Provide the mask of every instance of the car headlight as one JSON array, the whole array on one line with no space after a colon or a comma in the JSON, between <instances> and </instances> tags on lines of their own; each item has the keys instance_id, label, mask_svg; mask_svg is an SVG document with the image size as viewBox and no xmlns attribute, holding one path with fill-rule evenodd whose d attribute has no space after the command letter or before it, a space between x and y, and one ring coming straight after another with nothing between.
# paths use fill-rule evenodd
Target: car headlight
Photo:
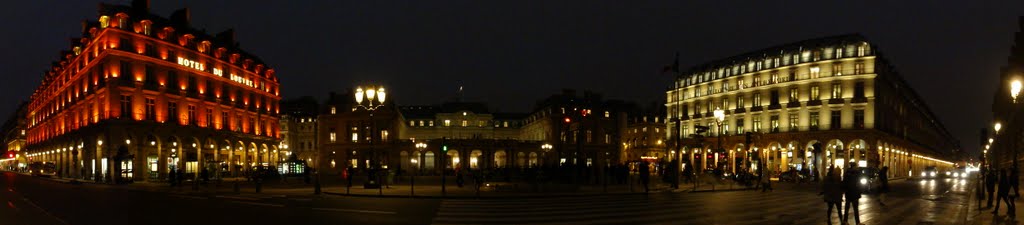
<instances>
[{"instance_id":1,"label":"car headlight","mask_svg":"<svg viewBox=\"0 0 1024 225\"><path fill-rule=\"evenodd\" d=\"M921 172L921 176L924 177L928 176L927 175L927 173L925 172Z\"/></svg>"},{"instance_id":2,"label":"car headlight","mask_svg":"<svg viewBox=\"0 0 1024 225\"><path fill-rule=\"evenodd\" d=\"M950 176L951 174L951 172L947 171L946 174L946 176Z\"/></svg>"},{"instance_id":3,"label":"car headlight","mask_svg":"<svg viewBox=\"0 0 1024 225\"><path fill-rule=\"evenodd\" d=\"M930 176L931 174L931 177L935 177L937 173L935 172L931 172Z\"/></svg>"},{"instance_id":4,"label":"car headlight","mask_svg":"<svg viewBox=\"0 0 1024 225\"><path fill-rule=\"evenodd\" d=\"M869 181L865 178L861 178L860 181L861 184L867 184L867 181Z\"/></svg>"}]
</instances>

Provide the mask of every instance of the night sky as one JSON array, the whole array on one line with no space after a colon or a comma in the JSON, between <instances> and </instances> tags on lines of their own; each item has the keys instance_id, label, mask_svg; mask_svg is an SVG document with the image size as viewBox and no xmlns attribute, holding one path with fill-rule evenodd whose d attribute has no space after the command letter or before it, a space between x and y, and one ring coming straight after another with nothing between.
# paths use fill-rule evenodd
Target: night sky
<instances>
[{"instance_id":1,"label":"night sky","mask_svg":"<svg viewBox=\"0 0 1024 225\"><path fill-rule=\"evenodd\" d=\"M940 5L938 1L853 3L809 1L774 4L768 1L699 3L611 1L381 1L152 1L152 12L166 17L176 8L191 7L193 26L215 33L233 27L241 47L263 59L271 68L275 68L283 86L282 95L286 98L311 95L321 99L330 91L342 91L360 84L383 83L391 92L389 96L401 105L440 103L453 97L459 86L465 86L465 100L485 101L501 112L529 112L535 101L566 88L583 89L604 93L607 98L630 100L646 105L654 101L662 101L673 77L659 72L679 51L682 68L767 47L812 38L858 32L875 42L967 150L978 151L978 130L989 123L991 98L997 84L998 68L1005 64L1018 24L1018 16L1024 15L1024 1L956 1ZM0 116L7 117L21 100L27 99L58 52L69 48L69 38L81 36L80 20L96 20L97 1L66 1L42 0L6 2L0 11L4 35L0 35L0 70L5 78L0 87ZM128 4L127 0L104 2Z\"/></svg>"}]
</instances>

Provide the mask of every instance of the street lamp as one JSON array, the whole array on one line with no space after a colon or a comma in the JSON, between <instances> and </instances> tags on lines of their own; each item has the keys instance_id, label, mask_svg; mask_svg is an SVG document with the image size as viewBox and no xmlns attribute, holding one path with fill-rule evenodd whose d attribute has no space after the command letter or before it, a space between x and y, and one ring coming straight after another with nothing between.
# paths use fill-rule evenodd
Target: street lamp
<instances>
[{"instance_id":1,"label":"street lamp","mask_svg":"<svg viewBox=\"0 0 1024 225\"><path fill-rule=\"evenodd\" d=\"M1011 83L1011 90L1010 88L1011 96L1012 98L1014 103L1016 103L1016 99L1020 92L1022 88L1022 84L1020 80L1013 80Z\"/></svg>"},{"instance_id":2,"label":"street lamp","mask_svg":"<svg viewBox=\"0 0 1024 225\"><path fill-rule=\"evenodd\" d=\"M372 188L375 186L379 189L382 196L382 188L379 182L379 178L376 173L378 169L376 165L376 153L373 148L374 142L373 137L376 130L373 118L373 112L380 107L384 105L386 98L386 93L384 87L377 87L371 86L365 89L362 87L357 87L354 96L358 107L368 111L371 125L371 131L369 135L370 152L371 156L370 157L371 165L366 166L371 169L368 178L367 183L364 184L364 188Z\"/></svg>"},{"instance_id":3,"label":"street lamp","mask_svg":"<svg viewBox=\"0 0 1024 225\"><path fill-rule=\"evenodd\" d=\"M996 122L994 125L994 129L996 133L997 135L998 133L1002 127L1002 124L1000 122Z\"/></svg>"},{"instance_id":4,"label":"street lamp","mask_svg":"<svg viewBox=\"0 0 1024 225\"><path fill-rule=\"evenodd\" d=\"M421 172L422 168L422 163L419 163L419 157L421 157L422 150L426 148L427 144L422 142L414 144L417 151L416 158L412 159L411 158L411 163L415 164L417 168L417 173ZM411 180L410 196L414 196L415 184L415 174L414 172L414 176Z\"/></svg>"},{"instance_id":5,"label":"street lamp","mask_svg":"<svg viewBox=\"0 0 1024 225\"><path fill-rule=\"evenodd\" d=\"M549 152L553 147L551 144L543 144L541 147L541 148L544 152L545 153ZM547 161L547 154L545 154L544 160Z\"/></svg>"},{"instance_id":6,"label":"street lamp","mask_svg":"<svg viewBox=\"0 0 1024 225\"><path fill-rule=\"evenodd\" d=\"M725 111L719 108L716 108L713 112L713 114L716 120L718 127L718 146L715 152L722 151L722 125L725 118ZM717 168L720 166L716 163L715 167ZM715 163L718 159L716 155Z\"/></svg>"}]
</instances>

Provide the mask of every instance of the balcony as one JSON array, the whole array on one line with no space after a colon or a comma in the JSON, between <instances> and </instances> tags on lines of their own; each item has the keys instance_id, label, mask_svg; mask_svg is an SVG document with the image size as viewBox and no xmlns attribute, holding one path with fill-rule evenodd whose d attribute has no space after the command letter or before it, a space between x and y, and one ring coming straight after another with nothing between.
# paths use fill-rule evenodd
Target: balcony
<instances>
[{"instance_id":1,"label":"balcony","mask_svg":"<svg viewBox=\"0 0 1024 225\"><path fill-rule=\"evenodd\" d=\"M800 107L800 103L796 101L792 101L788 103L787 103L786 107L789 108L795 108Z\"/></svg>"},{"instance_id":2,"label":"balcony","mask_svg":"<svg viewBox=\"0 0 1024 225\"><path fill-rule=\"evenodd\" d=\"M812 100L807 102L807 106L817 106L822 105L822 101L820 99L818 100Z\"/></svg>"},{"instance_id":3,"label":"balcony","mask_svg":"<svg viewBox=\"0 0 1024 225\"><path fill-rule=\"evenodd\" d=\"M862 97L855 97L852 99L852 103L864 103L868 102L868 99L866 97L860 96Z\"/></svg>"},{"instance_id":4,"label":"balcony","mask_svg":"<svg viewBox=\"0 0 1024 225\"><path fill-rule=\"evenodd\" d=\"M828 104L841 104L845 103L845 100L841 98L831 98L833 99L829 99Z\"/></svg>"}]
</instances>

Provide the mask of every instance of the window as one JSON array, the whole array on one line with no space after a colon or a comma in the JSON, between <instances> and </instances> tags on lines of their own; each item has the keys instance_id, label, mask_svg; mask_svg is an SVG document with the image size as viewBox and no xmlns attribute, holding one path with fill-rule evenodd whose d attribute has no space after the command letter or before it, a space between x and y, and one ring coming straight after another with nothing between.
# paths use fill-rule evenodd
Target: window
<instances>
[{"instance_id":1,"label":"window","mask_svg":"<svg viewBox=\"0 0 1024 225\"><path fill-rule=\"evenodd\" d=\"M753 122L752 124L753 128L752 129L753 132L760 132L761 128L761 122L760 117L759 115L755 115L752 122Z\"/></svg>"},{"instance_id":2,"label":"window","mask_svg":"<svg viewBox=\"0 0 1024 225\"><path fill-rule=\"evenodd\" d=\"M745 108L744 101L745 96L737 96L737 101L736 108Z\"/></svg>"},{"instance_id":3,"label":"window","mask_svg":"<svg viewBox=\"0 0 1024 225\"><path fill-rule=\"evenodd\" d=\"M854 74L864 74L865 72L864 63L862 62L856 62L854 66Z\"/></svg>"},{"instance_id":4,"label":"window","mask_svg":"<svg viewBox=\"0 0 1024 225\"><path fill-rule=\"evenodd\" d=\"M432 119L431 121L427 121L429 122L429 126L433 127L434 126L434 122Z\"/></svg>"},{"instance_id":5,"label":"window","mask_svg":"<svg viewBox=\"0 0 1024 225\"><path fill-rule=\"evenodd\" d=\"M834 99L838 99L842 97L842 91L841 84L839 83L833 83L832 86L832 93L831 98Z\"/></svg>"},{"instance_id":6,"label":"window","mask_svg":"<svg viewBox=\"0 0 1024 225\"><path fill-rule=\"evenodd\" d=\"M336 108L335 106L331 106L330 111L330 112L332 115L336 114Z\"/></svg>"},{"instance_id":7,"label":"window","mask_svg":"<svg viewBox=\"0 0 1024 225\"><path fill-rule=\"evenodd\" d=\"M841 76L842 74L842 64L833 64L832 71L833 75L836 76Z\"/></svg>"},{"instance_id":8,"label":"window","mask_svg":"<svg viewBox=\"0 0 1024 225\"><path fill-rule=\"evenodd\" d=\"M736 82L738 82L738 86L740 90L741 89L745 88L745 83L743 79L740 79Z\"/></svg>"},{"instance_id":9,"label":"window","mask_svg":"<svg viewBox=\"0 0 1024 225\"><path fill-rule=\"evenodd\" d=\"M820 67L814 66L815 67L810 67L809 71L811 80L812 79L819 78L820 72Z\"/></svg>"},{"instance_id":10,"label":"window","mask_svg":"<svg viewBox=\"0 0 1024 225\"><path fill-rule=\"evenodd\" d=\"M842 58L843 56L843 48L841 47L837 47L835 50L835 57L833 58Z\"/></svg>"},{"instance_id":11,"label":"window","mask_svg":"<svg viewBox=\"0 0 1024 225\"><path fill-rule=\"evenodd\" d=\"M120 107L121 111L120 114L120 118L124 118L126 119L131 118L132 108L131 102L133 98L129 95L123 95L121 96Z\"/></svg>"},{"instance_id":12,"label":"window","mask_svg":"<svg viewBox=\"0 0 1024 225\"><path fill-rule=\"evenodd\" d=\"M778 90L771 90L770 93L770 105L779 105L779 103L780 95Z\"/></svg>"},{"instance_id":13,"label":"window","mask_svg":"<svg viewBox=\"0 0 1024 225\"><path fill-rule=\"evenodd\" d=\"M414 127L416 125L416 121L409 121L409 125L410 127Z\"/></svg>"},{"instance_id":14,"label":"window","mask_svg":"<svg viewBox=\"0 0 1024 225\"><path fill-rule=\"evenodd\" d=\"M858 129L862 129L865 127L864 114L864 110L855 110L854 113L854 128Z\"/></svg>"},{"instance_id":15,"label":"window","mask_svg":"<svg viewBox=\"0 0 1024 225\"><path fill-rule=\"evenodd\" d=\"M789 114L789 131L797 131L798 129L798 123L799 121L798 114L795 112Z\"/></svg>"},{"instance_id":16,"label":"window","mask_svg":"<svg viewBox=\"0 0 1024 225\"><path fill-rule=\"evenodd\" d=\"M810 112L809 120L810 124L810 129L813 130L818 130L819 126L820 117L819 116L819 112Z\"/></svg>"},{"instance_id":17,"label":"window","mask_svg":"<svg viewBox=\"0 0 1024 225\"><path fill-rule=\"evenodd\" d=\"M189 124L189 125L193 125L197 124L196 120L197 120L195 109L196 109L195 105L188 105L187 108L187 113Z\"/></svg>"},{"instance_id":18,"label":"window","mask_svg":"<svg viewBox=\"0 0 1024 225\"><path fill-rule=\"evenodd\" d=\"M753 77L753 86L757 86L761 85L761 80L759 75L755 74Z\"/></svg>"},{"instance_id":19,"label":"window","mask_svg":"<svg viewBox=\"0 0 1024 225\"><path fill-rule=\"evenodd\" d=\"M466 120L462 120L461 122L461 126L463 127L467 127L468 125L468 121Z\"/></svg>"},{"instance_id":20,"label":"window","mask_svg":"<svg viewBox=\"0 0 1024 225\"><path fill-rule=\"evenodd\" d=\"M741 117L741 119L737 119L735 120L736 128L736 132L739 133L744 133L744 121Z\"/></svg>"},{"instance_id":21,"label":"window","mask_svg":"<svg viewBox=\"0 0 1024 225\"><path fill-rule=\"evenodd\" d=\"M840 129L841 127L841 111L839 110L832 110L831 112L831 116L830 125L831 129Z\"/></svg>"},{"instance_id":22,"label":"window","mask_svg":"<svg viewBox=\"0 0 1024 225\"><path fill-rule=\"evenodd\" d=\"M591 130L587 130L586 133L586 143L592 143L592 132Z\"/></svg>"},{"instance_id":23,"label":"window","mask_svg":"<svg viewBox=\"0 0 1024 225\"><path fill-rule=\"evenodd\" d=\"M478 120L477 126L479 127L483 127L485 125L485 121L481 121L483 120L479 121Z\"/></svg>"},{"instance_id":24,"label":"window","mask_svg":"<svg viewBox=\"0 0 1024 225\"><path fill-rule=\"evenodd\" d=\"M758 107L761 106L761 102L760 93L754 93L753 98L753 105L754 107Z\"/></svg>"},{"instance_id":25,"label":"window","mask_svg":"<svg viewBox=\"0 0 1024 225\"><path fill-rule=\"evenodd\" d=\"M336 139L337 137L335 132L330 132L329 135L329 139L331 143L337 142L336 141ZM356 140L354 137L353 142L357 141Z\"/></svg>"},{"instance_id":26,"label":"window","mask_svg":"<svg viewBox=\"0 0 1024 225\"><path fill-rule=\"evenodd\" d=\"M605 134L604 139L604 143L606 144L610 144L611 140L611 138L610 134Z\"/></svg>"},{"instance_id":27,"label":"window","mask_svg":"<svg viewBox=\"0 0 1024 225\"><path fill-rule=\"evenodd\" d=\"M867 54L867 46L866 44L862 44L862 45L857 46L857 56L865 56L863 55Z\"/></svg>"},{"instance_id":28,"label":"window","mask_svg":"<svg viewBox=\"0 0 1024 225\"><path fill-rule=\"evenodd\" d=\"M451 126L451 121L446 119L445 121L444 119L444 126L446 127Z\"/></svg>"},{"instance_id":29,"label":"window","mask_svg":"<svg viewBox=\"0 0 1024 225\"><path fill-rule=\"evenodd\" d=\"M610 117L610 113L609 111L605 111L604 116L605 114L605 118L609 118ZM507 125L507 122L506 123Z\"/></svg>"},{"instance_id":30,"label":"window","mask_svg":"<svg viewBox=\"0 0 1024 225\"><path fill-rule=\"evenodd\" d=\"M798 89L794 87L795 88L790 88L789 93L789 102L798 102Z\"/></svg>"},{"instance_id":31,"label":"window","mask_svg":"<svg viewBox=\"0 0 1024 225\"><path fill-rule=\"evenodd\" d=\"M821 59L821 55L822 55L820 50L814 50L816 51L812 51L812 60L815 61L819 61Z\"/></svg>"},{"instance_id":32,"label":"window","mask_svg":"<svg viewBox=\"0 0 1024 225\"><path fill-rule=\"evenodd\" d=\"M132 80L131 71L131 63L126 61L121 61L120 63L120 67L119 76L120 80L124 82L122 85L131 85Z\"/></svg>"},{"instance_id":33,"label":"window","mask_svg":"<svg viewBox=\"0 0 1024 225\"><path fill-rule=\"evenodd\" d=\"M509 124L508 121L503 121L503 127L507 128L508 126L509 128Z\"/></svg>"},{"instance_id":34,"label":"window","mask_svg":"<svg viewBox=\"0 0 1024 225\"><path fill-rule=\"evenodd\" d=\"M173 123L178 123L180 120L180 116L177 109L177 103L175 102L168 102L168 111L167 116L168 114L168 119Z\"/></svg>"},{"instance_id":35,"label":"window","mask_svg":"<svg viewBox=\"0 0 1024 225\"><path fill-rule=\"evenodd\" d=\"M770 74L770 82L773 83L778 83L779 81L778 77L778 73L776 72L774 72Z\"/></svg>"},{"instance_id":36,"label":"window","mask_svg":"<svg viewBox=\"0 0 1024 225\"><path fill-rule=\"evenodd\" d=\"M204 123L204 127L211 127L212 124L214 119L213 109L211 108L206 108L205 111L206 119Z\"/></svg>"},{"instance_id":37,"label":"window","mask_svg":"<svg viewBox=\"0 0 1024 225\"><path fill-rule=\"evenodd\" d=\"M154 121L156 120L155 111L155 99L153 98L146 98L145 101L145 119L147 120Z\"/></svg>"},{"instance_id":38,"label":"window","mask_svg":"<svg viewBox=\"0 0 1024 225\"><path fill-rule=\"evenodd\" d=\"M864 98L864 82L857 82L856 84L855 82L854 97L855 98Z\"/></svg>"},{"instance_id":39,"label":"window","mask_svg":"<svg viewBox=\"0 0 1024 225\"><path fill-rule=\"evenodd\" d=\"M722 130L723 134L728 135L730 133L730 129L729 122L728 120L724 120L722 123Z\"/></svg>"},{"instance_id":40,"label":"window","mask_svg":"<svg viewBox=\"0 0 1024 225\"><path fill-rule=\"evenodd\" d=\"M817 86L813 86L811 87L810 88L810 96L809 96L811 100L820 100L820 96L819 87Z\"/></svg>"},{"instance_id":41,"label":"window","mask_svg":"<svg viewBox=\"0 0 1024 225\"><path fill-rule=\"evenodd\" d=\"M771 116L770 117L770 132L774 133L779 132L779 116L777 115L773 115Z\"/></svg>"},{"instance_id":42,"label":"window","mask_svg":"<svg viewBox=\"0 0 1024 225\"><path fill-rule=\"evenodd\" d=\"M420 127L424 126L424 122L425 121L421 120L418 122L418 126L422 126Z\"/></svg>"}]
</instances>

